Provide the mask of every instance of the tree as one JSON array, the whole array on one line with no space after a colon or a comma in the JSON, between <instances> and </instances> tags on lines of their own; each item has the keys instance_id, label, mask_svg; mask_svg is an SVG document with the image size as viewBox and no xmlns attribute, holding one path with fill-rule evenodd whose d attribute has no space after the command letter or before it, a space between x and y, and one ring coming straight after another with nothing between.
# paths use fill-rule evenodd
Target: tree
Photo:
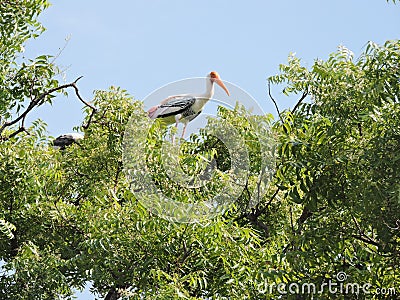
<instances>
[{"instance_id":1,"label":"tree","mask_svg":"<svg viewBox=\"0 0 400 300\"><path fill-rule=\"evenodd\" d=\"M274 122L270 115L253 116L238 104L233 110L219 107L218 118L210 119L205 129L182 143L177 157L173 157L190 178L202 173L208 161L215 161L217 166L207 183L196 189L183 188L171 180L163 163L162 143L166 133L155 125L138 141L146 148L129 147L128 131L146 126L142 102L131 98L123 89L112 87L106 91L96 91L91 105L80 97L77 82L62 84L54 78L58 71L51 57L45 56L21 63L17 59L26 40L40 33L41 27L36 20L37 14L48 5L45 1L5 1L1 3L1 96L0 109L0 257L3 262L0 272L0 299L43 299L72 298L73 290L91 282L93 292L107 299L241 299L312 298L312 292L302 293L301 284L314 284L317 289L331 281L339 283L338 273L347 276L346 282L371 284L371 295L359 294L359 298L384 298L374 288L399 286L399 161L399 111L400 41L389 41L381 46L370 43L358 60L343 46L326 61L316 61L310 69L301 66L301 60L291 55L287 64L281 65L281 73L269 78L269 84L283 84L285 94L298 94L300 100L293 109L279 112L280 119ZM222 214L204 224L172 222L160 217L139 201L139 188L124 168L123 155L128 145L130 156L143 155L153 182L165 194L181 203L192 205L217 194L223 186L234 186L230 178L234 157L226 145L211 134L220 122L226 122L235 127L248 152L249 162L237 201ZM27 128L24 123L25 116L38 106L53 101L55 93L71 89L85 106L83 124L76 126L86 134L82 141L61 151L53 149L40 121ZM265 161L276 163L270 186L257 178L266 171ZM342 292L334 295L326 288L317 298L347 297ZM277 143L272 143L261 136L273 137ZM296 293L292 294L289 289L290 282Z\"/></svg>"},{"instance_id":2,"label":"tree","mask_svg":"<svg viewBox=\"0 0 400 300\"><path fill-rule=\"evenodd\" d=\"M398 286L399 248L399 211L400 207L398 154L396 150L399 146L399 112L400 41L388 41L382 47L370 42L359 59L354 59L351 51L342 46L325 61L316 60L311 70L302 67L298 58L290 55L288 65L281 65L281 74L269 78L272 83L286 83L285 93L303 93L310 96L309 101L299 102L296 109L282 113L281 131L279 156L281 161L277 174L279 185L285 196L303 207L302 213L297 220L297 225L292 231L289 243L284 252L291 266L291 276L297 276L303 281L321 282L326 281L326 277L339 272L346 272L353 282L367 282L379 287Z\"/></svg>"}]
</instances>

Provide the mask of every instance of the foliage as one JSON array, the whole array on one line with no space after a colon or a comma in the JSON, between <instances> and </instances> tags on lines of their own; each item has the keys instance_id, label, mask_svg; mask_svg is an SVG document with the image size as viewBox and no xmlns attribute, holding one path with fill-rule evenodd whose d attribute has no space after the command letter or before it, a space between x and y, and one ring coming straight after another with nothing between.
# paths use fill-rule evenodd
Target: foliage
<instances>
[{"instance_id":1,"label":"foliage","mask_svg":"<svg viewBox=\"0 0 400 300\"><path fill-rule=\"evenodd\" d=\"M314 282L323 281L325 277L343 271L355 282L368 282L375 286L398 286L399 278L395 271L399 266L399 211L400 207L399 168L399 117L400 41L388 41L382 47L370 42L361 57L356 60L348 49L341 47L325 61L316 61L310 71L302 67L298 58L290 56L288 64L280 66L282 73L269 79L274 83L286 83L286 93L298 93L306 91L311 97L308 102L301 103L297 111L282 113L283 123L278 125L282 130L280 137L280 153L281 165L277 172L281 189L287 197L304 206L303 218L299 218L298 229L294 231L291 243L287 250L286 255L293 269L291 275Z\"/></svg>"},{"instance_id":2,"label":"foliage","mask_svg":"<svg viewBox=\"0 0 400 300\"><path fill-rule=\"evenodd\" d=\"M175 156L168 152L167 158L174 159L189 178L210 179L205 184L195 188L185 188L171 181L163 163L162 144L166 133L157 131L157 123L132 150L132 154L145 155L145 162L157 187L171 197L185 204L195 203L218 194L229 181L233 158L227 146L210 133L220 121L232 124L243 141L249 157L247 176L237 200L226 212L205 224L168 222L143 206L123 168L124 139L128 128L138 126L145 115L141 101L135 100L120 88L112 87L107 91L94 91L93 107L86 105L84 125L76 127L85 133L84 140L61 151L52 148L43 123L38 120L24 130L23 118L10 125L13 117L23 114L32 101L51 102L54 93L76 85L61 85L53 78L58 72L49 57L39 57L27 63L16 63L25 41L42 30L35 17L47 5L45 1L5 1L1 3L1 73L0 208L0 299L72 299L73 289L81 289L90 281L93 292L108 299L271 299L346 298L350 295L330 293L327 288L320 294L300 293L294 295L278 289L277 284L315 284L317 289L331 281L337 282L336 273L346 272L347 282L371 284L370 294L351 295L352 298L386 298L375 291L377 287L400 287L399 268L399 171L400 123L399 115L400 41L389 41L380 46L370 42L358 60L343 46L326 61L317 60L310 69L303 67L299 58L291 55L287 64L281 65L279 74L269 78L269 83L285 85L284 93L305 95L295 108L280 113L281 120L274 123L270 115L253 116L238 104L234 109L219 108L218 118L210 118L205 128L182 143ZM276 166L271 186L259 180L259 174L267 173L264 160L275 162ZM211 161L216 161L212 174L204 173ZM277 140L270 149L270 136ZM7 26L10 21L21 26Z\"/></svg>"},{"instance_id":3,"label":"foliage","mask_svg":"<svg viewBox=\"0 0 400 300\"><path fill-rule=\"evenodd\" d=\"M54 59L48 55L42 55L32 59L27 59L20 56L24 51L24 44L28 39L37 37L44 29L40 23L36 19L42 10L49 6L49 2L42 0L27 0L23 1L15 0L0 1L0 139L6 139L8 135L13 136L13 132L9 132L5 136L4 131L6 127L18 123L20 126L18 133L26 130L24 126L25 117L23 111L29 112L33 107L39 106L45 103L51 103L55 94L45 92L53 89L57 89L59 82L53 77L59 73L58 69L54 64ZM12 120L14 113L20 114L21 118Z\"/></svg>"}]
</instances>

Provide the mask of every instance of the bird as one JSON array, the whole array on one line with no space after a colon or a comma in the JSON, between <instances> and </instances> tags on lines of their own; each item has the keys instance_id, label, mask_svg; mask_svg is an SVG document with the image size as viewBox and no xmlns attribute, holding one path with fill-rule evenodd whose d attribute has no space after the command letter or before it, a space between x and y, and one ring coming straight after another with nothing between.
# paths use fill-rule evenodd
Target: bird
<instances>
[{"instance_id":1,"label":"bird","mask_svg":"<svg viewBox=\"0 0 400 300\"><path fill-rule=\"evenodd\" d=\"M80 144L79 143L78 141L83 139L85 137L81 134L77 133L66 133L68 134L63 134L57 137L52 143L54 147L54 148L58 149L63 150L68 146L72 145L74 143Z\"/></svg>"},{"instance_id":2,"label":"bird","mask_svg":"<svg viewBox=\"0 0 400 300\"><path fill-rule=\"evenodd\" d=\"M184 94L171 96L165 99L155 106L151 107L148 111L148 116L152 119L161 118L165 124L169 125L175 123L176 128L181 121L184 125L182 134L182 138L184 138L187 124L198 116L202 111L205 104L214 96L214 83L218 84L226 93L230 97L230 93L222 81L219 75L216 71L211 71L206 77L206 91L201 94Z\"/></svg>"}]
</instances>

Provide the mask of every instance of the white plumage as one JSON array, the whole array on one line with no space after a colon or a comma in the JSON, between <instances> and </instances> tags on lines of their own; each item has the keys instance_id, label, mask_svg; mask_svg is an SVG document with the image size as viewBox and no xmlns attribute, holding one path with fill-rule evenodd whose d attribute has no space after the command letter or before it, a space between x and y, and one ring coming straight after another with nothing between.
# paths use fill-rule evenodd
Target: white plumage
<instances>
[{"instance_id":1,"label":"white plumage","mask_svg":"<svg viewBox=\"0 0 400 300\"><path fill-rule=\"evenodd\" d=\"M202 94L194 95L190 94L186 94L171 96L165 99L159 104L149 109L148 116L152 119L160 118L167 124L173 124L174 122L177 128L179 122L183 122L184 126L182 134L182 139L184 136L187 124L194 119L201 113L204 106L214 95L214 83L217 83L226 92L228 96L230 95L228 90L220 78L219 74L214 71L208 74L206 80L206 91Z\"/></svg>"}]
</instances>

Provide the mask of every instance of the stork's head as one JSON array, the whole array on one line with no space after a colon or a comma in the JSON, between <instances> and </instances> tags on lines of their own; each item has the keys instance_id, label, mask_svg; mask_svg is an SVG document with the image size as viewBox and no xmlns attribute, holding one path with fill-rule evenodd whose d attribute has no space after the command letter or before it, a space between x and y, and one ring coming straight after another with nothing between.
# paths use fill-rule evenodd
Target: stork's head
<instances>
[{"instance_id":1,"label":"stork's head","mask_svg":"<svg viewBox=\"0 0 400 300\"><path fill-rule=\"evenodd\" d=\"M211 80L212 83L216 83L227 93L228 97L230 94L228 90L220 78L219 74L215 71L211 71L207 77Z\"/></svg>"}]
</instances>

